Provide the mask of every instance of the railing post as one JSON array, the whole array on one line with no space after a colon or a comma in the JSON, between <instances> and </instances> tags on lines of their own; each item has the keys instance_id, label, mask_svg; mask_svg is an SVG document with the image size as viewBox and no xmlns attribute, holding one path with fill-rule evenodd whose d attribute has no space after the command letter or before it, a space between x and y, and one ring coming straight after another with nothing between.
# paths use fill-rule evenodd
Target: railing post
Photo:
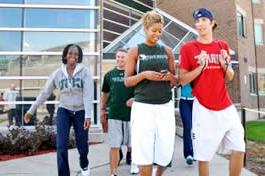
<instances>
[{"instance_id":1,"label":"railing post","mask_svg":"<svg viewBox=\"0 0 265 176\"><path fill-rule=\"evenodd\" d=\"M245 107L242 107L241 113L242 119L241 118L242 122L242 123L244 130L244 139L246 147L245 146L246 150L244 156L244 168L246 165L246 161L247 157L246 159L247 155L247 146L246 131L246 111Z\"/></svg>"}]
</instances>

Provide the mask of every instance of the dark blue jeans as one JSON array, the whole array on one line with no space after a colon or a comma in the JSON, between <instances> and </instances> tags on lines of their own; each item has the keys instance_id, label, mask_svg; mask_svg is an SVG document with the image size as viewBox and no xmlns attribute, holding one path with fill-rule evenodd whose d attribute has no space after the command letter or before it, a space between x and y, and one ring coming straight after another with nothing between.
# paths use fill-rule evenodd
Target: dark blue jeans
<instances>
[{"instance_id":1,"label":"dark blue jeans","mask_svg":"<svg viewBox=\"0 0 265 176\"><path fill-rule=\"evenodd\" d=\"M15 124L16 126L20 126L21 125L20 121L22 120L20 120L18 115L16 109L10 109L8 112L8 116L9 126L13 125L13 119L15 119Z\"/></svg>"},{"instance_id":2,"label":"dark blue jeans","mask_svg":"<svg viewBox=\"0 0 265 176\"><path fill-rule=\"evenodd\" d=\"M193 100L188 100L180 99L179 107L180 111L180 113L183 125L183 142L184 156L185 158L190 155L193 156L193 150L191 134L192 124L192 114Z\"/></svg>"},{"instance_id":3,"label":"dark blue jeans","mask_svg":"<svg viewBox=\"0 0 265 176\"><path fill-rule=\"evenodd\" d=\"M68 147L70 128L72 124L75 132L75 136L76 144L80 157L80 167L83 168L87 167L89 162L87 157L88 153L88 130L84 130L83 127L85 114L83 110L74 112L60 107L57 112L57 120L56 118L57 131L56 142L57 154L58 176L70 176L70 172L68 160Z\"/></svg>"}]
</instances>

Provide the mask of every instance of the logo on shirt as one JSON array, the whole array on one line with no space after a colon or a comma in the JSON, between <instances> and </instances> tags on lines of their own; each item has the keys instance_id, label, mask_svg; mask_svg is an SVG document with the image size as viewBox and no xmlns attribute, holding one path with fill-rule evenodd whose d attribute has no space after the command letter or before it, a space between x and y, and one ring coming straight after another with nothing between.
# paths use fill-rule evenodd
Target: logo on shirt
<instances>
[{"instance_id":1,"label":"logo on shirt","mask_svg":"<svg viewBox=\"0 0 265 176\"><path fill-rule=\"evenodd\" d=\"M221 56L222 58L221 54L207 54L207 58L206 59L208 62L208 64L213 64L215 65L208 65L207 68L208 69L220 69L221 67L220 62ZM198 64L199 64L199 55L196 55L195 58L196 59Z\"/></svg>"},{"instance_id":2,"label":"logo on shirt","mask_svg":"<svg viewBox=\"0 0 265 176\"><path fill-rule=\"evenodd\" d=\"M146 55L142 54L141 54L137 57L139 57L139 60L145 60L146 59Z\"/></svg>"},{"instance_id":3,"label":"logo on shirt","mask_svg":"<svg viewBox=\"0 0 265 176\"><path fill-rule=\"evenodd\" d=\"M113 77L112 80L114 82L124 82L124 77Z\"/></svg>"},{"instance_id":4,"label":"logo on shirt","mask_svg":"<svg viewBox=\"0 0 265 176\"><path fill-rule=\"evenodd\" d=\"M64 90L63 89L72 87L73 88L83 88L83 82L81 78L76 78L74 77L70 79L63 79L59 81L59 86L60 90Z\"/></svg>"},{"instance_id":5,"label":"logo on shirt","mask_svg":"<svg viewBox=\"0 0 265 176\"><path fill-rule=\"evenodd\" d=\"M165 59L168 57L164 54L160 55L148 55L140 54L138 57L139 60L148 60L161 59Z\"/></svg>"}]
</instances>

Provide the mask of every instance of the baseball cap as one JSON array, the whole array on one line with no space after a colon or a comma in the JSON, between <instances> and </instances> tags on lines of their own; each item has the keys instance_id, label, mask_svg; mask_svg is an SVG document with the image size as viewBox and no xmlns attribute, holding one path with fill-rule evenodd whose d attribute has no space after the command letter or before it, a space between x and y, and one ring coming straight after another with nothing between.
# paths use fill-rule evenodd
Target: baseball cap
<instances>
[{"instance_id":1,"label":"baseball cap","mask_svg":"<svg viewBox=\"0 0 265 176\"><path fill-rule=\"evenodd\" d=\"M202 17L206 17L207 18L211 21L213 21L215 19L213 13L209 10L205 8L200 8L196 10L193 12L193 18L196 20ZM214 27L215 29L217 26L216 21Z\"/></svg>"},{"instance_id":2,"label":"baseball cap","mask_svg":"<svg viewBox=\"0 0 265 176\"><path fill-rule=\"evenodd\" d=\"M202 17L205 17L211 20L211 22L214 18L213 13L209 10L205 8L200 8L196 10L193 12L193 18L196 20Z\"/></svg>"}]
</instances>

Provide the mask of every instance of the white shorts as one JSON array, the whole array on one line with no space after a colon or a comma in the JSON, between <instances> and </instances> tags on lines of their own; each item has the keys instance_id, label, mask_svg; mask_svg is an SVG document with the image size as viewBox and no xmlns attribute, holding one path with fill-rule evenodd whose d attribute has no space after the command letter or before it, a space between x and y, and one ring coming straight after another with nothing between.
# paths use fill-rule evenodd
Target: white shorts
<instances>
[{"instance_id":1,"label":"white shorts","mask_svg":"<svg viewBox=\"0 0 265 176\"><path fill-rule=\"evenodd\" d=\"M172 101L164 104L149 104L137 102L133 103L131 112L132 146L132 163L139 165L150 165L154 163L163 166L167 166L171 162L173 155L174 150L175 134L175 125L174 106Z\"/></svg>"},{"instance_id":2,"label":"white shorts","mask_svg":"<svg viewBox=\"0 0 265 176\"><path fill-rule=\"evenodd\" d=\"M225 152L238 151L245 152L244 131L236 108L232 105L227 108L223 110L217 111L210 110L201 105L197 99L195 98L193 105L193 112L192 133L194 153L194 158L199 161L210 161L218 150L223 153Z\"/></svg>"}]
</instances>

